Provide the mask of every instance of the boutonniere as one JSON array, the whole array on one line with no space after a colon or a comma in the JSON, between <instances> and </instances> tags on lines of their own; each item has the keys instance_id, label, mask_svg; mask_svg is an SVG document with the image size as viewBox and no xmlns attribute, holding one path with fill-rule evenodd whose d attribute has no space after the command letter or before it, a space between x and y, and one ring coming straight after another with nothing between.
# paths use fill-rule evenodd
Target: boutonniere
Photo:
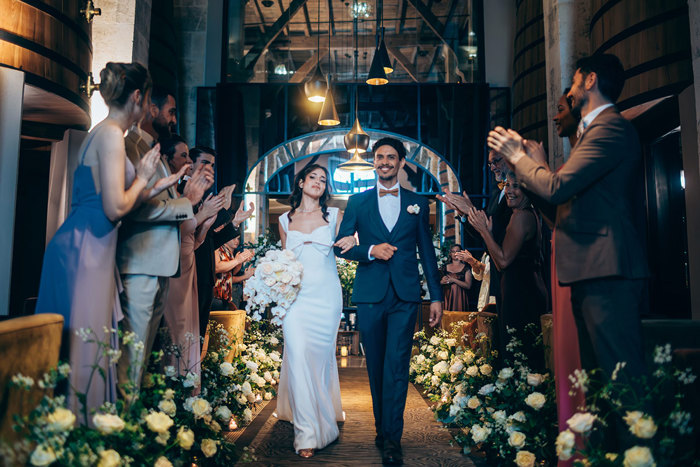
<instances>
[{"instance_id":1,"label":"boutonniere","mask_svg":"<svg viewBox=\"0 0 700 467\"><path fill-rule=\"evenodd\" d=\"M420 210L420 206L417 204L413 204L415 205L411 205L407 206L407 211L409 214L413 214L415 215L419 214Z\"/></svg>"}]
</instances>

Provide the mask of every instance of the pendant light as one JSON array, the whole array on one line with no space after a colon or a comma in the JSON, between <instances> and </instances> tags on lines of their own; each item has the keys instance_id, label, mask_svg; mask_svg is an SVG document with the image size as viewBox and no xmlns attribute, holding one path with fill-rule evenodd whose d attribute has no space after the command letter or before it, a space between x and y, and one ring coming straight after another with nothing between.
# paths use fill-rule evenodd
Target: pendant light
<instances>
[{"instance_id":1,"label":"pendant light","mask_svg":"<svg viewBox=\"0 0 700 467\"><path fill-rule=\"evenodd\" d=\"M383 85L388 83L387 75L387 68L391 69L390 62L383 39L383 32L380 37L380 33L382 30L381 23L382 9L377 3L377 28L376 47L370 68L366 83L372 85Z\"/></svg>"},{"instance_id":2,"label":"pendant light","mask_svg":"<svg viewBox=\"0 0 700 467\"><path fill-rule=\"evenodd\" d=\"M320 69L320 0L318 1L317 32L317 65L311 77L304 83L304 90L308 100L315 103L324 102L326 90L326 81Z\"/></svg>"},{"instance_id":3,"label":"pendant light","mask_svg":"<svg viewBox=\"0 0 700 467\"><path fill-rule=\"evenodd\" d=\"M374 165L366 161L360 156L359 152L355 151L351 159L339 165L338 169L346 171L357 172L361 172L374 170Z\"/></svg>"},{"instance_id":4,"label":"pendant light","mask_svg":"<svg viewBox=\"0 0 700 467\"><path fill-rule=\"evenodd\" d=\"M318 120L318 124L324 126L335 126L340 123L333 98L331 83L331 36L330 14L329 13L328 40L328 58L329 56L328 73L326 83L326 93L324 102Z\"/></svg>"},{"instance_id":5,"label":"pendant light","mask_svg":"<svg viewBox=\"0 0 700 467\"><path fill-rule=\"evenodd\" d=\"M384 39L384 29L382 25L382 30L381 39L379 44L379 48L377 50L379 54L385 74L391 74L394 70L388 52Z\"/></svg>"},{"instance_id":6,"label":"pendant light","mask_svg":"<svg viewBox=\"0 0 700 467\"><path fill-rule=\"evenodd\" d=\"M352 129L344 137L344 145L348 152L353 153L353 152L360 153L366 152L369 146L370 138L368 134L362 129L359 121L358 110L358 104L357 87L355 90L355 120Z\"/></svg>"},{"instance_id":7,"label":"pendant light","mask_svg":"<svg viewBox=\"0 0 700 467\"><path fill-rule=\"evenodd\" d=\"M332 90L330 83L330 73L327 79L327 89L324 102L318 120L318 124L324 126L337 126L340 122L336 109L333 97Z\"/></svg>"}]
</instances>

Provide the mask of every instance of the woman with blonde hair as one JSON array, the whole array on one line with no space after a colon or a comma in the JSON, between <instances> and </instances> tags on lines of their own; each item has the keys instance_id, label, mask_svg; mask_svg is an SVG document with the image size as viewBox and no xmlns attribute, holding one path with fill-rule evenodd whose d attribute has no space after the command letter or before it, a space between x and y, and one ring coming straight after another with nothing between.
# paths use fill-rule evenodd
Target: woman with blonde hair
<instances>
[{"instance_id":1,"label":"woman with blonde hair","mask_svg":"<svg viewBox=\"0 0 700 467\"><path fill-rule=\"evenodd\" d=\"M62 341L61 359L68 359L72 369L68 394L68 406L75 411L82 409L85 424L90 410L116 398L116 373L113 365L118 356L116 334L104 330L116 329L121 313L118 298L115 253L119 221L138 204L174 184L184 171L161 180L148 190L147 185L159 162L160 153L158 144L134 167L125 155L124 132L141 119L149 105L151 80L147 69L138 63L110 63L101 72L100 92L109 108L108 116L91 130L81 146L78 166L74 174L71 212L49 243L45 252L36 313L58 313L64 316L64 337ZM96 342L108 342L111 352L96 363L104 373L103 379L94 368L98 346ZM88 393L85 401L80 408L74 391Z\"/></svg>"}]
</instances>

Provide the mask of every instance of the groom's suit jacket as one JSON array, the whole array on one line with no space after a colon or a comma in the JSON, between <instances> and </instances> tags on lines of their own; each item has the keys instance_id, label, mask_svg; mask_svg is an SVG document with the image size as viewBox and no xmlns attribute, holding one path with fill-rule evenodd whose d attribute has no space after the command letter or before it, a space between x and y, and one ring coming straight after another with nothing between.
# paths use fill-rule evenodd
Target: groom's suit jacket
<instances>
[{"instance_id":1,"label":"groom's suit jacket","mask_svg":"<svg viewBox=\"0 0 700 467\"><path fill-rule=\"evenodd\" d=\"M172 186L152 199L142 204L124 218L119 231L116 258L120 274L141 274L151 276L169 277L178 273L180 253L180 222L194 217L190 199L179 197ZM131 129L125 137L126 154L135 166L142 156L151 149L144 137L142 129ZM171 172L161 160L155 174L149 182L150 187L156 180L169 176Z\"/></svg>"},{"instance_id":2,"label":"groom's suit jacket","mask_svg":"<svg viewBox=\"0 0 700 467\"><path fill-rule=\"evenodd\" d=\"M442 294L434 249L428 220L429 206L427 199L408 190L400 189L401 212L395 225L391 232L386 228L379 211L376 187L349 198L337 238L358 234L360 243L342 255L339 248L335 248L336 255L359 263L357 269L353 293L353 303L377 303L382 301L391 283L400 299L409 302L421 302L421 289L416 247L418 248L430 295L432 301L442 301ZM370 260L368 255L370 246L388 243L398 248L390 260L384 261L376 259ZM420 210L417 214L408 213L408 206L417 205Z\"/></svg>"}]
</instances>

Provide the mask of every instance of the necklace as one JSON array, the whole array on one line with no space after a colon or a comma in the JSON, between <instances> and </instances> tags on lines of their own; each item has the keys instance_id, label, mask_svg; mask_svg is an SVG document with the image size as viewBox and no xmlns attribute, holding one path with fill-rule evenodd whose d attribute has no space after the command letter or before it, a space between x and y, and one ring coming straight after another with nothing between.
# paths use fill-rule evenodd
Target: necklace
<instances>
[{"instance_id":1,"label":"necklace","mask_svg":"<svg viewBox=\"0 0 700 467\"><path fill-rule=\"evenodd\" d=\"M309 213L317 211L321 209L321 207L317 207L317 208L310 210L304 210L298 209L297 212L304 213Z\"/></svg>"}]
</instances>

